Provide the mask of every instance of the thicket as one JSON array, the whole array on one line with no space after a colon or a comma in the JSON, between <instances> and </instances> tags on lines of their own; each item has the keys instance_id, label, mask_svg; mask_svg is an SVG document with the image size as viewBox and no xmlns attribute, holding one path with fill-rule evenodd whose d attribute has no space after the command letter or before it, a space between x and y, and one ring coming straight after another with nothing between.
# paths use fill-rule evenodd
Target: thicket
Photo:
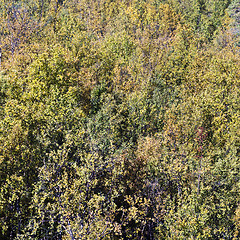
<instances>
[{"instance_id":1,"label":"thicket","mask_svg":"<svg viewBox=\"0 0 240 240\"><path fill-rule=\"evenodd\" d=\"M123 239L215 239L240 239L240 160L240 96L239 1L220 0L26 0L0 0L0 193L0 239L72 239Z\"/></svg>"}]
</instances>

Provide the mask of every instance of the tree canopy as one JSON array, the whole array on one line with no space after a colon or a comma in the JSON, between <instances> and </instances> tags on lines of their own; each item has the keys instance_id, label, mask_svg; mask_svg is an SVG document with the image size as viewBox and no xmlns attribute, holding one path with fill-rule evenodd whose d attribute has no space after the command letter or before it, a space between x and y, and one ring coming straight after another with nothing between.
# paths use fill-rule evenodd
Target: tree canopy
<instances>
[{"instance_id":1,"label":"tree canopy","mask_svg":"<svg viewBox=\"0 0 240 240\"><path fill-rule=\"evenodd\" d=\"M158 239L227 239L236 240L240 238L240 57L239 41L240 21L239 15L240 7L239 1L223 0L127 0L0 0L0 197L0 238L12 240L23 239L56 240L105 239L123 240Z\"/></svg>"}]
</instances>

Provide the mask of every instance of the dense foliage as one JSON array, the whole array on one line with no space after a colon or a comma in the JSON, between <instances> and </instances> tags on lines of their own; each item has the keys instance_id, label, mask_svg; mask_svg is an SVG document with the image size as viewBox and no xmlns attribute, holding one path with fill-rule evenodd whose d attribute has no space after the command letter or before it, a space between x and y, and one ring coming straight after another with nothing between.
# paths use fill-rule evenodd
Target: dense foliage
<instances>
[{"instance_id":1,"label":"dense foliage","mask_svg":"<svg viewBox=\"0 0 240 240\"><path fill-rule=\"evenodd\" d=\"M240 239L240 68L240 32L240 1L221 0L18 0L0 0L0 187L0 239L60 239L123 239L230 239Z\"/></svg>"}]
</instances>

